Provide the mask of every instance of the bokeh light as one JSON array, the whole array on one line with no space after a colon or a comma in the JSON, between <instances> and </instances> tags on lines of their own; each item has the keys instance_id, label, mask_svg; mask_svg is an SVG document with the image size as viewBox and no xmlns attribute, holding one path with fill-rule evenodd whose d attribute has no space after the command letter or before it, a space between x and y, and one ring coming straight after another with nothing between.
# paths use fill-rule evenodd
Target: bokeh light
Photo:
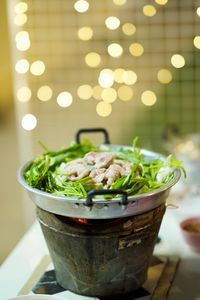
<instances>
[{"instance_id":1,"label":"bokeh light","mask_svg":"<svg viewBox=\"0 0 200 300\"><path fill-rule=\"evenodd\" d=\"M87 1L83 0L78 0L80 1L76 1L74 5L75 10L80 13L82 13L86 12L89 8L89 3Z\"/></svg>"},{"instance_id":2,"label":"bokeh light","mask_svg":"<svg viewBox=\"0 0 200 300\"><path fill-rule=\"evenodd\" d=\"M134 56L138 57L142 55L144 51L144 50L143 46L139 43L133 43L129 46L129 50L132 56Z\"/></svg>"},{"instance_id":3,"label":"bokeh light","mask_svg":"<svg viewBox=\"0 0 200 300\"><path fill-rule=\"evenodd\" d=\"M137 75L134 71L128 70L130 71L124 71L122 75L123 82L128 85L132 85L136 83L137 79Z\"/></svg>"},{"instance_id":4,"label":"bokeh light","mask_svg":"<svg viewBox=\"0 0 200 300\"><path fill-rule=\"evenodd\" d=\"M118 91L117 91L119 99L123 101L130 101L132 99L133 95L133 91L131 87L125 85L121 85L123 86L119 87Z\"/></svg>"},{"instance_id":5,"label":"bokeh light","mask_svg":"<svg viewBox=\"0 0 200 300\"><path fill-rule=\"evenodd\" d=\"M64 108L68 107L72 104L73 100L73 98L71 94L72 93L67 92L69 91L63 91L65 92L61 92L57 97L57 101L58 105Z\"/></svg>"},{"instance_id":6,"label":"bokeh light","mask_svg":"<svg viewBox=\"0 0 200 300\"><path fill-rule=\"evenodd\" d=\"M16 42L16 46L18 50L23 51L25 51L29 49L31 44L29 36L29 33L26 31L20 31L16 34L15 38Z\"/></svg>"},{"instance_id":7,"label":"bokeh light","mask_svg":"<svg viewBox=\"0 0 200 300\"><path fill-rule=\"evenodd\" d=\"M196 11L198 16L200 16L200 7L198 7Z\"/></svg>"},{"instance_id":8,"label":"bokeh light","mask_svg":"<svg viewBox=\"0 0 200 300\"><path fill-rule=\"evenodd\" d=\"M112 70L110 69L103 69L100 73L98 80L99 83L101 87L106 88L111 87L113 85L114 79L114 74Z\"/></svg>"},{"instance_id":9,"label":"bokeh light","mask_svg":"<svg viewBox=\"0 0 200 300\"><path fill-rule=\"evenodd\" d=\"M31 99L32 93L29 87L25 86L24 86L20 88L19 88L17 92L17 98L19 101L24 103L29 101Z\"/></svg>"},{"instance_id":10,"label":"bokeh light","mask_svg":"<svg viewBox=\"0 0 200 300\"><path fill-rule=\"evenodd\" d=\"M112 102L116 101L117 97L117 93L115 89L113 88L106 88L108 89L103 89L102 93L102 97L103 101L105 101L107 103L114 103Z\"/></svg>"},{"instance_id":11,"label":"bokeh light","mask_svg":"<svg viewBox=\"0 0 200 300\"><path fill-rule=\"evenodd\" d=\"M24 2L20 2L16 4L14 8L14 10L16 14L22 14L28 10L28 4Z\"/></svg>"},{"instance_id":12,"label":"bokeh light","mask_svg":"<svg viewBox=\"0 0 200 300\"><path fill-rule=\"evenodd\" d=\"M101 86L97 85L93 87L93 97L97 100L102 100L101 96L102 94L103 88Z\"/></svg>"},{"instance_id":13,"label":"bokeh light","mask_svg":"<svg viewBox=\"0 0 200 300\"><path fill-rule=\"evenodd\" d=\"M115 82L119 83L123 83L123 75L125 71L123 68L118 68L114 70L114 78Z\"/></svg>"},{"instance_id":14,"label":"bokeh light","mask_svg":"<svg viewBox=\"0 0 200 300\"><path fill-rule=\"evenodd\" d=\"M84 85L79 86L78 90L77 88L77 93L80 99L87 100L91 98L93 94L93 90L91 86L86 84Z\"/></svg>"},{"instance_id":15,"label":"bokeh light","mask_svg":"<svg viewBox=\"0 0 200 300\"><path fill-rule=\"evenodd\" d=\"M32 114L27 114L25 115L24 115L21 121L21 124L23 128L24 129L28 131L30 131L34 129L37 125L37 121L36 117Z\"/></svg>"},{"instance_id":16,"label":"bokeh light","mask_svg":"<svg viewBox=\"0 0 200 300\"><path fill-rule=\"evenodd\" d=\"M45 70L45 66L44 62L43 62L39 60L37 61L36 61L31 64L30 71L33 75L38 76L42 75L43 74Z\"/></svg>"},{"instance_id":17,"label":"bokeh light","mask_svg":"<svg viewBox=\"0 0 200 300\"><path fill-rule=\"evenodd\" d=\"M18 43L21 39L25 38L29 38L29 33L26 31L20 31L16 33L15 38L16 42Z\"/></svg>"},{"instance_id":18,"label":"bokeh light","mask_svg":"<svg viewBox=\"0 0 200 300\"><path fill-rule=\"evenodd\" d=\"M166 5L168 1L169 0L155 0L156 3L160 5Z\"/></svg>"},{"instance_id":19,"label":"bokeh light","mask_svg":"<svg viewBox=\"0 0 200 300\"><path fill-rule=\"evenodd\" d=\"M24 25L27 21L27 19L28 19L26 14L19 14L15 16L14 19L14 24L18 26L20 26Z\"/></svg>"},{"instance_id":20,"label":"bokeh light","mask_svg":"<svg viewBox=\"0 0 200 300\"><path fill-rule=\"evenodd\" d=\"M183 56L179 54L174 54L171 58L171 62L174 67L177 68L182 68L185 64L185 60Z\"/></svg>"},{"instance_id":21,"label":"bokeh light","mask_svg":"<svg viewBox=\"0 0 200 300\"><path fill-rule=\"evenodd\" d=\"M123 33L129 36L134 34L136 32L136 28L134 24L130 23L125 23L122 25L122 29Z\"/></svg>"},{"instance_id":22,"label":"bokeh light","mask_svg":"<svg viewBox=\"0 0 200 300\"><path fill-rule=\"evenodd\" d=\"M108 49L108 54L111 56L116 58L121 56L123 53L123 49L121 45L117 43L113 43L109 45L107 51Z\"/></svg>"},{"instance_id":23,"label":"bokeh light","mask_svg":"<svg viewBox=\"0 0 200 300\"><path fill-rule=\"evenodd\" d=\"M193 40L193 42L194 46L198 49L200 49L200 36L195 36Z\"/></svg>"},{"instance_id":24,"label":"bokeh light","mask_svg":"<svg viewBox=\"0 0 200 300\"><path fill-rule=\"evenodd\" d=\"M156 13L156 8L152 5L145 5L143 8L143 14L146 16L151 17L155 15Z\"/></svg>"},{"instance_id":25,"label":"bokeh light","mask_svg":"<svg viewBox=\"0 0 200 300\"><path fill-rule=\"evenodd\" d=\"M105 23L106 27L111 30L113 30L117 29L120 25L120 21L117 17L113 16L109 16L111 17L106 18Z\"/></svg>"},{"instance_id":26,"label":"bokeh light","mask_svg":"<svg viewBox=\"0 0 200 300\"><path fill-rule=\"evenodd\" d=\"M15 65L15 69L17 73L21 74L25 74L29 69L29 63L27 59L21 59L17 61Z\"/></svg>"},{"instance_id":27,"label":"bokeh light","mask_svg":"<svg viewBox=\"0 0 200 300\"><path fill-rule=\"evenodd\" d=\"M102 117L106 117L110 115L112 111L112 107L110 103L106 103L105 101L102 101L98 103L96 107L96 111L98 115Z\"/></svg>"},{"instance_id":28,"label":"bokeh light","mask_svg":"<svg viewBox=\"0 0 200 300\"><path fill-rule=\"evenodd\" d=\"M141 98L142 103L146 106L152 106L156 103L157 99L156 94L153 92L149 90L147 90L143 92Z\"/></svg>"},{"instance_id":29,"label":"bokeh light","mask_svg":"<svg viewBox=\"0 0 200 300\"><path fill-rule=\"evenodd\" d=\"M25 39L27 40L19 40L21 41L17 43L16 46L19 51L25 51L29 49L31 44L29 39Z\"/></svg>"},{"instance_id":30,"label":"bokeh light","mask_svg":"<svg viewBox=\"0 0 200 300\"><path fill-rule=\"evenodd\" d=\"M127 0L113 0L113 2L115 5L122 6L122 5L126 4Z\"/></svg>"},{"instance_id":31,"label":"bokeh light","mask_svg":"<svg viewBox=\"0 0 200 300\"><path fill-rule=\"evenodd\" d=\"M85 61L86 63L89 67L93 67L93 68L98 66L101 62L101 57L98 53L94 52L92 52L88 53L85 57Z\"/></svg>"},{"instance_id":32,"label":"bokeh light","mask_svg":"<svg viewBox=\"0 0 200 300\"><path fill-rule=\"evenodd\" d=\"M87 41L91 39L93 35L93 29L90 27L88 26L83 27L79 28L77 34L80 39L84 41Z\"/></svg>"},{"instance_id":33,"label":"bokeh light","mask_svg":"<svg viewBox=\"0 0 200 300\"><path fill-rule=\"evenodd\" d=\"M51 99L51 98L53 94L52 88L46 85L44 86L42 86L38 89L37 94L38 99L45 102Z\"/></svg>"},{"instance_id":34,"label":"bokeh light","mask_svg":"<svg viewBox=\"0 0 200 300\"><path fill-rule=\"evenodd\" d=\"M171 82L172 78L172 75L170 71L166 69L160 69L158 72L157 77L159 82L163 84L169 84L167 83Z\"/></svg>"}]
</instances>

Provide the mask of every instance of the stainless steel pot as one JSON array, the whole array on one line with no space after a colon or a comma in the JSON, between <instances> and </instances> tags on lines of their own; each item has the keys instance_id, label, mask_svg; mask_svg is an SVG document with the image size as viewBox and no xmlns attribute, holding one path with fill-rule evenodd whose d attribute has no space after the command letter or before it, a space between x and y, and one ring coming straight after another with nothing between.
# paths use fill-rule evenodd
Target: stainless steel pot
<instances>
[{"instance_id":1,"label":"stainless steel pot","mask_svg":"<svg viewBox=\"0 0 200 300\"><path fill-rule=\"evenodd\" d=\"M153 191L146 193L132 196L128 196L126 192L122 190L94 190L88 193L88 197L85 199L72 198L63 196L55 195L33 188L26 183L23 176L24 172L31 163L30 161L19 169L18 175L18 179L20 183L28 192L32 200L38 207L55 214L71 217L93 219L105 219L120 218L140 214L153 209L165 203L171 187L179 180L181 173L179 169L175 171L173 179L165 185ZM119 145L109 145L109 140L107 131L102 128L97 128L93 129L82 129L77 132L75 141L80 142L80 134L84 132L103 132L105 136L105 143L99 147L103 150L110 149L111 151L113 147L124 148L128 148L130 147ZM157 153L142 149L142 153L149 159L162 158L164 161L166 158ZM111 200L106 200L101 196L106 194L121 195L121 197L115 197Z\"/></svg>"}]
</instances>

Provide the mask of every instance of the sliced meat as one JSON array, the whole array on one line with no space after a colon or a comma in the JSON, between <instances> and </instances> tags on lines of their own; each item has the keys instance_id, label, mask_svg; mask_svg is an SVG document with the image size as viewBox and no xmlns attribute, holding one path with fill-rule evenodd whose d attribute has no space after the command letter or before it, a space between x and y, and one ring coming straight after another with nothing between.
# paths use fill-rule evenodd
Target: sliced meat
<instances>
[{"instance_id":1,"label":"sliced meat","mask_svg":"<svg viewBox=\"0 0 200 300\"><path fill-rule=\"evenodd\" d=\"M89 175L89 167L88 169L86 165L85 167L84 160L82 159L77 159L72 161L71 161L65 164L66 165L61 164L60 169L60 171L66 175L68 175L70 180L75 180L83 178Z\"/></svg>"},{"instance_id":2,"label":"sliced meat","mask_svg":"<svg viewBox=\"0 0 200 300\"><path fill-rule=\"evenodd\" d=\"M123 170L121 174L123 177L123 175L128 176L126 175L130 174L132 166L133 166L133 163L127 161L116 159L114 160L114 164L119 165Z\"/></svg>"},{"instance_id":3,"label":"sliced meat","mask_svg":"<svg viewBox=\"0 0 200 300\"><path fill-rule=\"evenodd\" d=\"M99 183L103 182L105 175L106 170L105 168L97 169L96 168L92 170L90 174L90 176L93 180L95 183Z\"/></svg>"},{"instance_id":4,"label":"sliced meat","mask_svg":"<svg viewBox=\"0 0 200 300\"><path fill-rule=\"evenodd\" d=\"M108 187L112 185L112 183L122 176L123 170L124 169L120 166L115 164L112 165L111 164L107 170L106 170L104 178L107 182L106 181L106 186Z\"/></svg>"},{"instance_id":5,"label":"sliced meat","mask_svg":"<svg viewBox=\"0 0 200 300\"><path fill-rule=\"evenodd\" d=\"M85 177L90 176L92 181L96 183L102 183L105 188L109 188L116 180L122 176L127 176L131 171L133 165L131 162L125 161L118 159L116 159L116 155L114 153L106 152L88 152L84 157L80 159L76 159L67 163L62 163L59 168L61 172L65 178L65 180L70 180L74 181Z\"/></svg>"},{"instance_id":6,"label":"sliced meat","mask_svg":"<svg viewBox=\"0 0 200 300\"><path fill-rule=\"evenodd\" d=\"M112 164L115 157L115 154L107 152L90 152L85 155L84 159L87 164L94 165L96 169L97 168L107 168Z\"/></svg>"},{"instance_id":7,"label":"sliced meat","mask_svg":"<svg viewBox=\"0 0 200 300\"><path fill-rule=\"evenodd\" d=\"M84 160L86 164L93 165L95 165L96 161L96 159L97 153L95 152L91 152L87 153L84 157Z\"/></svg>"}]
</instances>

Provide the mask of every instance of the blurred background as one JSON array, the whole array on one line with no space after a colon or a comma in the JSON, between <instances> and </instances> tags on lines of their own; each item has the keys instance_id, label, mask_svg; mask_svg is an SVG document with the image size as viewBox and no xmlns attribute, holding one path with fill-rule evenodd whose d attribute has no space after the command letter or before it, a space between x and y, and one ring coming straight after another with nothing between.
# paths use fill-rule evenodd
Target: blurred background
<instances>
[{"instance_id":1,"label":"blurred background","mask_svg":"<svg viewBox=\"0 0 200 300\"><path fill-rule=\"evenodd\" d=\"M103 0L99 1L95 0L26 0L22 1L12 0L0 0L0 33L0 142L1 148L0 163L1 167L0 178L1 185L0 192L0 263L4 260L20 238L35 219L34 206L17 182L17 170L20 165L43 151L38 144L39 139L50 149L57 149L68 145L74 138L74 134L79 127L104 127L109 131L112 144L130 144L135 136L139 136L139 144L144 148L164 153L170 149L165 145L170 133L184 135L198 133L200 129L200 55L200 1L196 0Z\"/></svg>"}]
</instances>

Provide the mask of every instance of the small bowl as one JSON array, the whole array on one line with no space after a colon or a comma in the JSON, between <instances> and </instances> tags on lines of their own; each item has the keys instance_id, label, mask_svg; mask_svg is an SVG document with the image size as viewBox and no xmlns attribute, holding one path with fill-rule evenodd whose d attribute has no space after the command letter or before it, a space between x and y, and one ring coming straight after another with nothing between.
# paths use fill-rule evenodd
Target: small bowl
<instances>
[{"instance_id":1,"label":"small bowl","mask_svg":"<svg viewBox=\"0 0 200 300\"><path fill-rule=\"evenodd\" d=\"M180 225L183 236L186 242L194 252L199 253L200 253L200 217L193 217L186 219L181 222Z\"/></svg>"}]
</instances>

